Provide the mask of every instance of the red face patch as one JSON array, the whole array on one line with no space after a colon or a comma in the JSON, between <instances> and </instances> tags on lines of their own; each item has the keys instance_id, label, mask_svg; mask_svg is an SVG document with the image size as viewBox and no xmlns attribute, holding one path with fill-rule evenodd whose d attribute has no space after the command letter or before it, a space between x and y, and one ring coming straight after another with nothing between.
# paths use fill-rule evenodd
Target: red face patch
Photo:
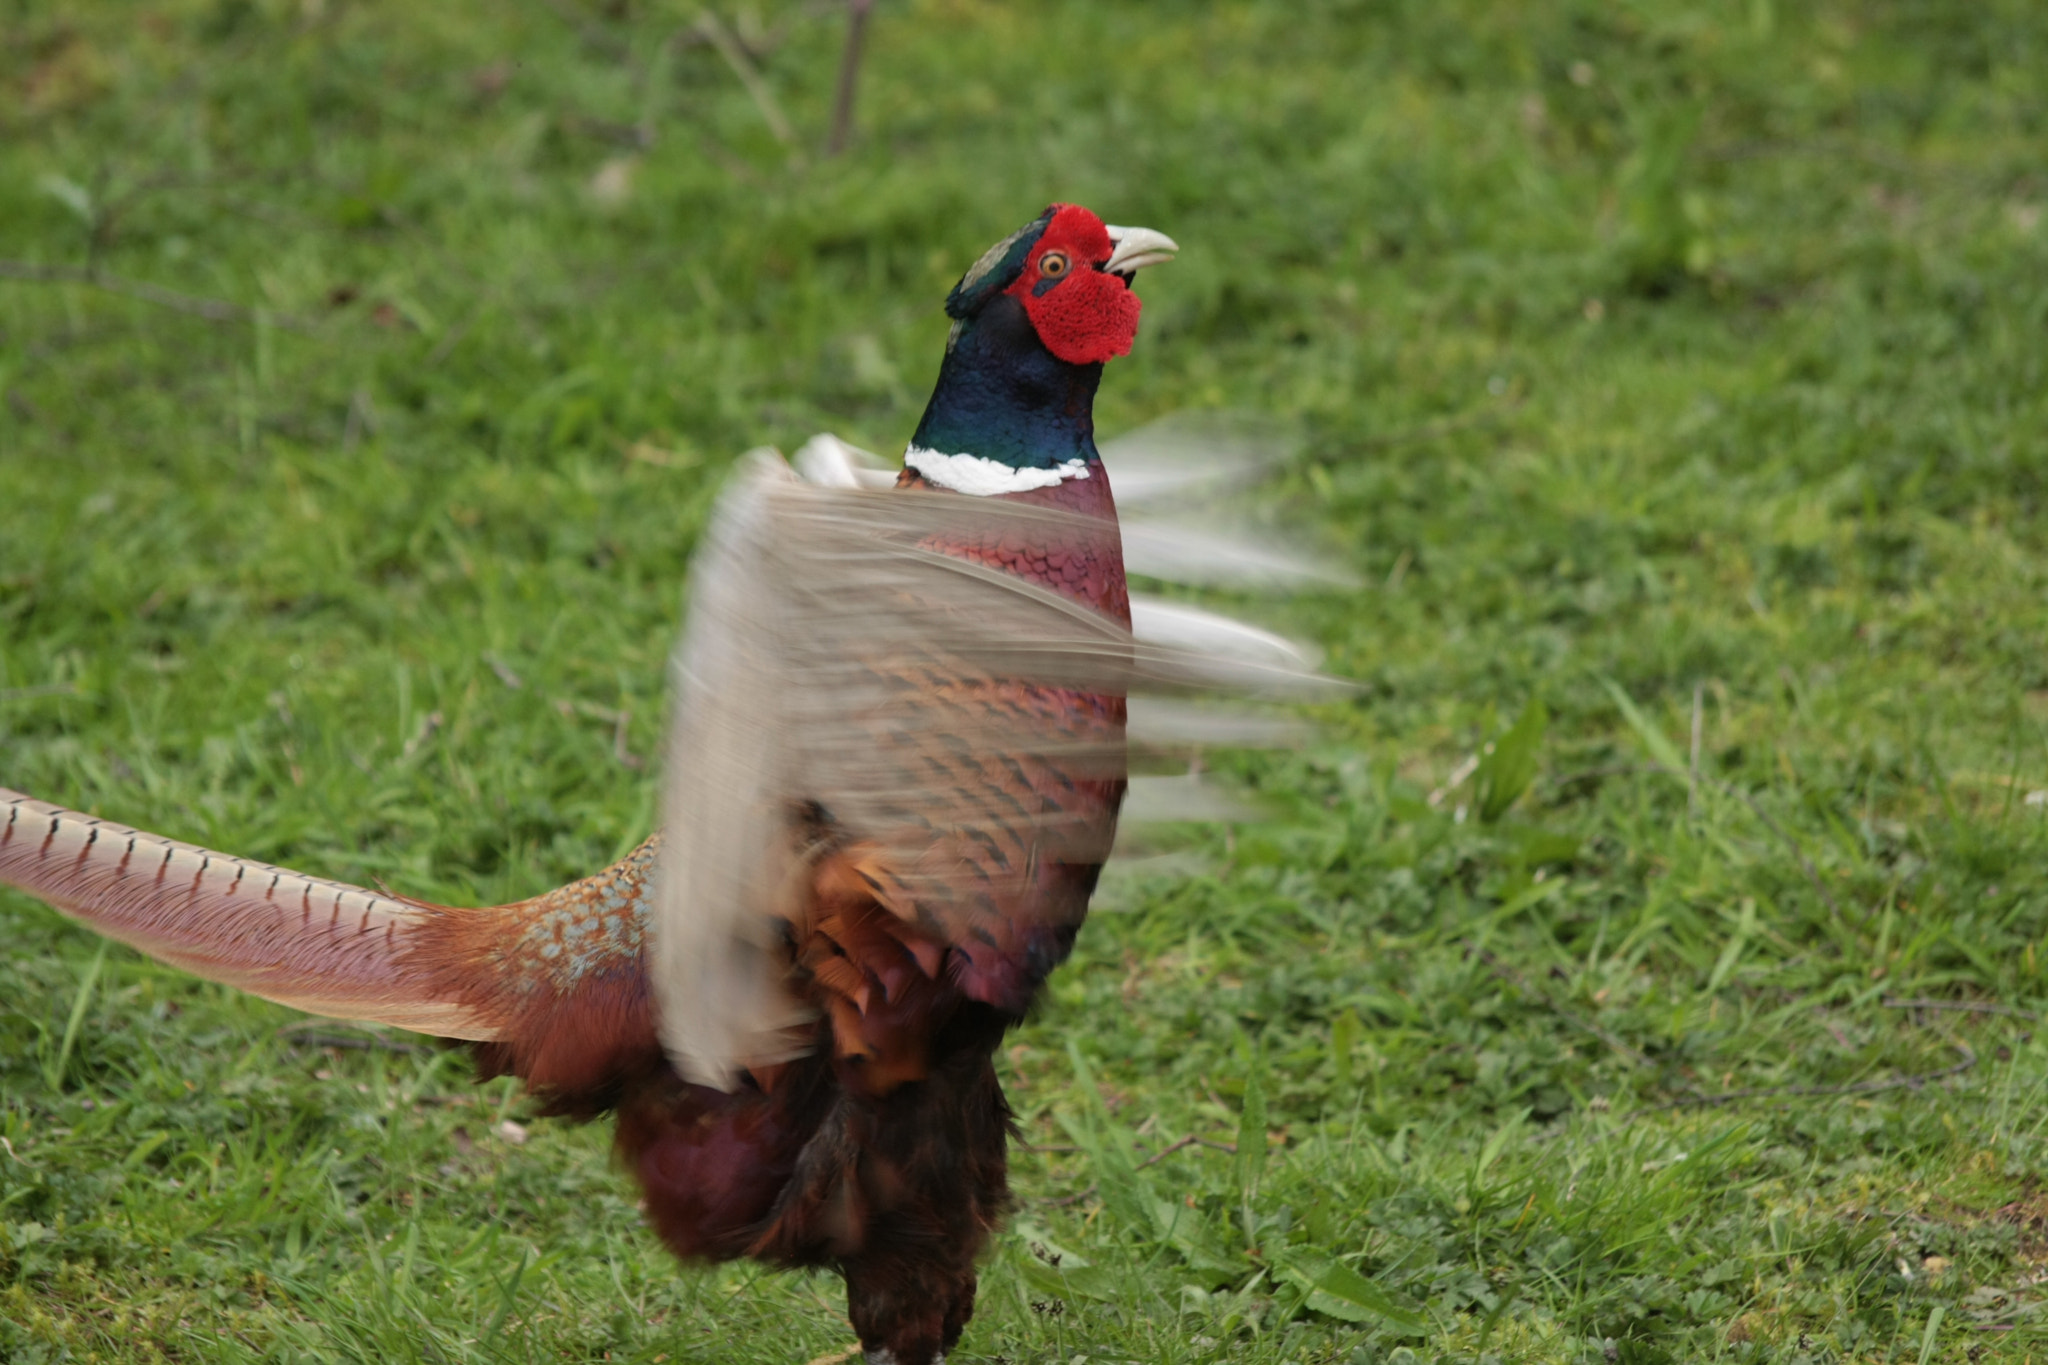
<instances>
[{"instance_id":1,"label":"red face patch","mask_svg":"<svg viewBox=\"0 0 2048 1365\"><path fill-rule=\"evenodd\" d=\"M1005 291L1019 299L1043 344L1058 358L1072 364L1098 363L1130 353L1142 305L1124 279L1097 268L1109 260L1114 248L1104 223L1093 213L1076 205L1060 205L1030 254L1018 279Z\"/></svg>"}]
</instances>

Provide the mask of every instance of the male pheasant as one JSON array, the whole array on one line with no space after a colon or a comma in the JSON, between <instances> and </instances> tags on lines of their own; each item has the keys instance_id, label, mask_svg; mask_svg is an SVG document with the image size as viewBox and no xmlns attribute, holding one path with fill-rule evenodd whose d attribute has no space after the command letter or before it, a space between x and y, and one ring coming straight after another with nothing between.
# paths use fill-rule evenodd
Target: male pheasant
<instances>
[{"instance_id":1,"label":"male pheasant","mask_svg":"<svg viewBox=\"0 0 2048 1365\"><path fill-rule=\"evenodd\" d=\"M557 1115L615 1113L618 1152L644 1189L651 1223L679 1257L835 1267L845 1275L851 1320L873 1365L930 1365L955 1345L974 1307L976 1257L1005 1210L1008 1112L991 1057L1072 943L1111 843L1125 791L1125 694L1142 681L1225 681L1262 667L1136 639L1110 485L1093 438L1092 405L1103 363L1130 350L1140 310L1131 275L1176 250L1161 233L1109 227L1083 207L1056 205L982 256L946 300L954 324L937 384L892 491L874 489L847 463L824 483L798 481L776 456L755 456L727 491L693 568L661 834L600 874L527 901L481 909L433 906L211 852L0 791L0 879L161 960L292 1007L472 1041L484 1075L516 1074Z\"/></svg>"}]
</instances>

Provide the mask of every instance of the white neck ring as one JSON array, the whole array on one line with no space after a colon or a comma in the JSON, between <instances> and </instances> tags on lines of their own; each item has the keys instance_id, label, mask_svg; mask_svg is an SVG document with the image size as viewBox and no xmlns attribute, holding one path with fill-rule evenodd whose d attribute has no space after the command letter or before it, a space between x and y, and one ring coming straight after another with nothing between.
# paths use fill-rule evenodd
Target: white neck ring
<instances>
[{"instance_id":1,"label":"white neck ring","mask_svg":"<svg viewBox=\"0 0 2048 1365\"><path fill-rule=\"evenodd\" d=\"M990 458L968 454L946 454L912 444L907 449L903 463L936 486L971 496L987 496L1028 491L1053 486L1071 479L1089 478L1088 463L1078 456L1053 468L1015 467Z\"/></svg>"}]
</instances>

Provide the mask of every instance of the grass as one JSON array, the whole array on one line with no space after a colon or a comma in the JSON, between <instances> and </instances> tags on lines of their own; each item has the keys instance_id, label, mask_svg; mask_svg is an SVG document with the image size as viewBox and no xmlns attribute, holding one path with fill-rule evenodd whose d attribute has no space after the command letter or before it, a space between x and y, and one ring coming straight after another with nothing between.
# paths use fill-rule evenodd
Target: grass
<instances>
[{"instance_id":1,"label":"grass","mask_svg":"<svg viewBox=\"0 0 2048 1365\"><path fill-rule=\"evenodd\" d=\"M1263 505L1309 520L1370 585L1271 610L1366 686L1309 752L1233 763L1287 818L1183 841L1201 871L1122 874L1004 1066L1031 1148L962 1353L969 1361L2048 1361L2048 1038L2036 1037L2048 912L2048 178L2048 16L2030 4L1824 3L889 3L875 15L853 149L822 158L842 27L833 8L719 6L765 104L681 9L652 3L398 6L363 0L14 0L0 26L0 782L164 833L431 898L508 900L601 866L649 826L665 653L691 543L728 458L828 427L879 450L901 447L943 344L942 292L981 248L1058 196L1173 233L1184 256L1148 279L1141 347L1106 382L1105 430L1182 407L1251 406L1300 418L1310 443ZM0 1361L798 1361L845 1344L836 1282L735 1268L678 1271L642 1228L602 1129L534 1122L504 1085L471 1086L461 1054L331 1030L100 946L28 899L0 899Z\"/></svg>"}]
</instances>

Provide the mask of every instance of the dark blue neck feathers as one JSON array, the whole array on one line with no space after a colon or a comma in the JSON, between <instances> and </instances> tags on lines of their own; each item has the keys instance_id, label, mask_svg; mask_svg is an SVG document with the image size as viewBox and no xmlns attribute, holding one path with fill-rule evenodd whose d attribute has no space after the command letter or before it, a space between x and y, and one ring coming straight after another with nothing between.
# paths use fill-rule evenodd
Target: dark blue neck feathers
<instances>
[{"instance_id":1,"label":"dark blue neck feathers","mask_svg":"<svg viewBox=\"0 0 2048 1365\"><path fill-rule=\"evenodd\" d=\"M1076 365L1059 360L1043 346L1018 299L1000 294L959 326L912 444L942 454L970 454L1018 468L1054 468L1077 458L1093 463L1099 459L1093 440L1092 404L1102 372L1101 364Z\"/></svg>"}]
</instances>

